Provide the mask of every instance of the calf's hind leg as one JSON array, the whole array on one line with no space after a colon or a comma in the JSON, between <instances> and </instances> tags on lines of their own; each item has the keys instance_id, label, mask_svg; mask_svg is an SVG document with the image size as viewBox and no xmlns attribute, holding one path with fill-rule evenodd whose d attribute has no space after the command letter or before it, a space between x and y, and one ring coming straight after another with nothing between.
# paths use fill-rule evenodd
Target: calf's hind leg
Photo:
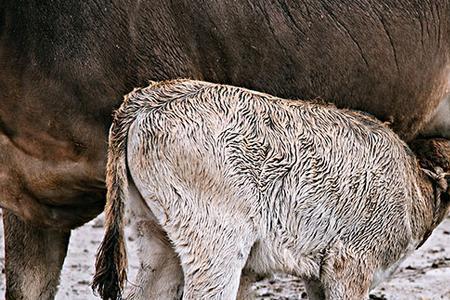
<instances>
[{"instance_id":1,"label":"calf's hind leg","mask_svg":"<svg viewBox=\"0 0 450 300\"><path fill-rule=\"evenodd\" d=\"M181 298L181 294L183 285L183 274L180 263L180 260L152 212L144 205L145 201L132 181L129 181L127 217L132 221L135 232L137 236L138 252L138 258L140 265L136 278L130 282L126 299L130 300L151 299L177 300Z\"/></svg>"},{"instance_id":2,"label":"calf's hind leg","mask_svg":"<svg viewBox=\"0 0 450 300\"><path fill-rule=\"evenodd\" d=\"M3 217L5 237L5 261L6 283L6 299L17 300L40 299L45 300L54 299L57 289L61 270L67 250L70 235L70 231L59 231L46 228L39 228L26 223L21 220L10 212L3 210Z\"/></svg>"},{"instance_id":3,"label":"calf's hind leg","mask_svg":"<svg viewBox=\"0 0 450 300\"><path fill-rule=\"evenodd\" d=\"M147 299L158 299L173 300L181 298L183 282L183 275L180 263L180 260L170 244L160 226L153 221L141 221L136 224L136 229L138 236L138 241L139 245L138 254L140 266L136 279L132 282L130 291L126 299L130 300Z\"/></svg>"},{"instance_id":4,"label":"calf's hind leg","mask_svg":"<svg viewBox=\"0 0 450 300\"><path fill-rule=\"evenodd\" d=\"M228 218L224 217L219 220L192 220L185 226L176 226L176 231L167 230L169 237L173 242L176 250L180 257L185 279L183 295L183 299L188 300L208 299L217 300L225 300L236 299L238 291L242 269L245 265L253 242L251 235L245 228L250 228L250 226L245 226L238 228L231 224L237 224L231 220L225 224L219 222L223 222ZM191 216L179 217L187 221Z\"/></svg>"}]
</instances>

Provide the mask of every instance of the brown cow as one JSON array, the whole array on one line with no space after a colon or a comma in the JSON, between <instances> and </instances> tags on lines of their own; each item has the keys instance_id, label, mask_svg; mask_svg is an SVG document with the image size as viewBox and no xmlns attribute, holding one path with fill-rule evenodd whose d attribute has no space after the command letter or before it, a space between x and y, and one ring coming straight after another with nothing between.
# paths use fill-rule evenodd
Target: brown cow
<instances>
[{"instance_id":1,"label":"brown cow","mask_svg":"<svg viewBox=\"0 0 450 300\"><path fill-rule=\"evenodd\" d=\"M355 0L199 1L134 1L128 0L94 1L0 0L0 203L4 210L6 254L7 299L50 299L54 296L71 229L82 224L101 212L104 204L104 169L106 153L106 134L111 122L110 112L118 105L123 94L151 79L156 80L185 77L232 84L268 92L281 97L305 99L319 97L337 104L370 112L383 120L391 120L395 131L408 141L420 131L428 132L425 126L441 103L443 108L429 133L449 137L445 107L448 84L450 4L448 0Z\"/></svg>"}]
</instances>

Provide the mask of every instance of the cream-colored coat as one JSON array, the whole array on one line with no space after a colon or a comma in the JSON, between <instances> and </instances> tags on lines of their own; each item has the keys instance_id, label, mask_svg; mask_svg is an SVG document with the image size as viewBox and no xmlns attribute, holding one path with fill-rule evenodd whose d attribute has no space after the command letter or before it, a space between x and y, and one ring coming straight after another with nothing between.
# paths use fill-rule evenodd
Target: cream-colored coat
<instances>
[{"instance_id":1,"label":"cream-colored coat","mask_svg":"<svg viewBox=\"0 0 450 300\"><path fill-rule=\"evenodd\" d=\"M305 278L310 299L363 299L368 297L369 290L393 272L398 264L424 240L447 210L447 206L441 206L440 193L433 193L432 181L420 168L416 158L405 144L387 127L368 115L321 104L286 100L240 88L195 81L184 80L155 84L131 93L117 112L111 129L107 179L108 189L106 235L99 254L94 284L104 298L114 298L120 294L125 279L126 257L124 245L122 214L128 208L141 240L141 267L136 286L129 297L133 299L156 299L175 298L183 294L183 299L233 299L237 297L241 273L268 274L277 271ZM431 171L430 176L444 176Z\"/></svg>"}]
</instances>

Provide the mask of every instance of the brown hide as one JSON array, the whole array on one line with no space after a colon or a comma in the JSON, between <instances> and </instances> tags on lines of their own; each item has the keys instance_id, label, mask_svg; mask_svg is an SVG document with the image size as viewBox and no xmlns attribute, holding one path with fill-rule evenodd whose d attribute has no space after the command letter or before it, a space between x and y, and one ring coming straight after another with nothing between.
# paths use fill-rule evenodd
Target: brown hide
<instances>
[{"instance_id":1,"label":"brown hide","mask_svg":"<svg viewBox=\"0 0 450 300\"><path fill-rule=\"evenodd\" d=\"M0 7L0 204L22 218L41 225L72 228L85 222L101 211L104 199L104 171L107 130L111 121L110 114L126 92L151 80L187 77L242 86L287 98L319 98L335 102L338 106L364 110L384 120L392 121L394 129L405 139L412 140L447 92L449 40L449 0L341 0L213 1L72 1L2 0Z\"/></svg>"}]
</instances>

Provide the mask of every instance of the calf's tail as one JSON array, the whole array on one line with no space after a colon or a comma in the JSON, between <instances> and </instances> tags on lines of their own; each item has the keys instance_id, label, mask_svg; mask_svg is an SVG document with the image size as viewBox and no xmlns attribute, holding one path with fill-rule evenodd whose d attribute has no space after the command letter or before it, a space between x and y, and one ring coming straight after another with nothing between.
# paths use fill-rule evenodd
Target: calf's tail
<instances>
[{"instance_id":1,"label":"calf's tail","mask_svg":"<svg viewBox=\"0 0 450 300\"><path fill-rule=\"evenodd\" d=\"M95 273L92 286L93 290L98 292L102 299L121 299L123 290L127 275L127 256L124 235L124 198L128 187L127 156L126 152L128 131L135 118L137 108L126 104L129 100L126 96L124 104L116 111L109 135L108 157L106 174L107 196L105 208L105 231L103 240L98 250L95 265Z\"/></svg>"}]
</instances>

